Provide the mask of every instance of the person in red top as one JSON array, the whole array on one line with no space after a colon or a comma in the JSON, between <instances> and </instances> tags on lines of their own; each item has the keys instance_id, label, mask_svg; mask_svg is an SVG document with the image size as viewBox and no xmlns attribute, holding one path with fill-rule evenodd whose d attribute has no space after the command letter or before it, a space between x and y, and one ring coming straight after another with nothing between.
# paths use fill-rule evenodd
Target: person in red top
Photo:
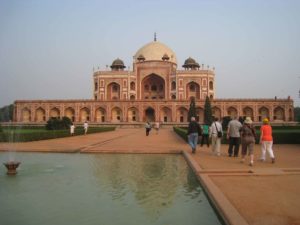
<instances>
[{"instance_id":1,"label":"person in red top","mask_svg":"<svg viewBox=\"0 0 300 225\"><path fill-rule=\"evenodd\" d=\"M272 147L273 143L272 131L272 127L269 125L269 121L266 117L264 120L263 118L263 125L262 125L260 130L261 132L260 138L261 148L262 153L261 156L261 161L265 161L266 159L266 151L267 151L272 161L272 163L275 163L275 159Z\"/></svg>"}]
</instances>

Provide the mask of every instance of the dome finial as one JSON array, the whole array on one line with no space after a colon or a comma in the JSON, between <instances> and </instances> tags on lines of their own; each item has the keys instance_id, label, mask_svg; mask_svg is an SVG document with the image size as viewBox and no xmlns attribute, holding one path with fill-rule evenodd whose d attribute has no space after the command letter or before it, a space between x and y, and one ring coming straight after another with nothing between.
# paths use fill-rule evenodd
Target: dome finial
<instances>
[{"instance_id":1,"label":"dome finial","mask_svg":"<svg viewBox=\"0 0 300 225\"><path fill-rule=\"evenodd\" d=\"M157 41L156 32L154 32L154 41L156 42Z\"/></svg>"}]
</instances>

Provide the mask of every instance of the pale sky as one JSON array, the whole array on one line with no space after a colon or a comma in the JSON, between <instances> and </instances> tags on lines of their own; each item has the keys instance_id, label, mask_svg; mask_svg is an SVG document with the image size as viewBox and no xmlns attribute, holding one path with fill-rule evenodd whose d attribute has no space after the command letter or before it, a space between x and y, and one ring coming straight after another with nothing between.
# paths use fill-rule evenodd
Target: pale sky
<instances>
[{"instance_id":1,"label":"pale sky","mask_svg":"<svg viewBox=\"0 0 300 225\"><path fill-rule=\"evenodd\" d=\"M78 0L0 0L0 107L10 104L17 100L48 99L92 99L92 67L103 69L119 57L132 69L132 58L138 49L149 42L153 41L153 35L156 31L158 40L171 48L176 54L178 62L178 69L182 69L185 58L192 57L200 64L208 65L216 68L216 98L286 98L290 96L295 100L295 106L300 106L300 0L254 0L250 1L234 0L184 0L180 1L168 0L128 0L124 1Z\"/></svg>"}]
</instances>

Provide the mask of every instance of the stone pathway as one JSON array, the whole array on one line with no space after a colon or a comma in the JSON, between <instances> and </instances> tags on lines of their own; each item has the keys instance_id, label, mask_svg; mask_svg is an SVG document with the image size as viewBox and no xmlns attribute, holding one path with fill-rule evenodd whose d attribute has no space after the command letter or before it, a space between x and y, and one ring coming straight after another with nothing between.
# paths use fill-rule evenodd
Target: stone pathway
<instances>
[{"instance_id":1,"label":"stone pathway","mask_svg":"<svg viewBox=\"0 0 300 225\"><path fill-rule=\"evenodd\" d=\"M145 129L125 129L119 128L116 131L57 139L23 143L0 143L0 151L12 150L17 151L44 152L61 152L102 153L150 153L183 154L195 172L213 202L225 219L228 224L237 225L293 225L300 224L300 216L299 212L300 204L300 145L275 145L274 150L276 157L276 163L271 165L270 161L262 162L255 161L254 167L249 167L247 163L241 164L239 158L235 158L227 157L227 145L222 145L220 157L213 156L210 149L205 146L197 150L196 154L192 154L188 145L170 129L161 129L157 135L153 129L149 136L145 136ZM260 145L255 145L255 158L258 159L260 152Z\"/></svg>"}]
</instances>

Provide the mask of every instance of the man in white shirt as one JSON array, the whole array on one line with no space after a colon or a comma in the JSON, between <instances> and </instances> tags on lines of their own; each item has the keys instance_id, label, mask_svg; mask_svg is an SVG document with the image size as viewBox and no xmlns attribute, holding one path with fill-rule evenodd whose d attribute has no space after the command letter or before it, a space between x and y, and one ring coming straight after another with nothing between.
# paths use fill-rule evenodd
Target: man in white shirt
<instances>
[{"instance_id":1,"label":"man in white shirt","mask_svg":"<svg viewBox=\"0 0 300 225\"><path fill-rule=\"evenodd\" d=\"M88 124L86 120L84 123L84 133L86 136L88 129Z\"/></svg>"},{"instance_id":2,"label":"man in white shirt","mask_svg":"<svg viewBox=\"0 0 300 225\"><path fill-rule=\"evenodd\" d=\"M236 116L234 116L230 122L229 121L227 132L227 138L229 141L229 145L228 154L230 158L232 155L232 153L234 157L238 157L239 152L240 140L240 131L242 127L242 124L238 121ZM234 147L234 152L233 149L233 145Z\"/></svg>"},{"instance_id":3,"label":"man in white shirt","mask_svg":"<svg viewBox=\"0 0 300 225\"><path fill-rule=\"evenodd\" d=\"M219 123L218 118L215 118L215 121L211 124L210 131L210 135L212 142L212 151L214 155L220 156L221 154L220 150L221 144L221 139L223 135L222 126L220 122ZM218 134L219 132L219 136Z\"/></svg>"}]
</instances>

